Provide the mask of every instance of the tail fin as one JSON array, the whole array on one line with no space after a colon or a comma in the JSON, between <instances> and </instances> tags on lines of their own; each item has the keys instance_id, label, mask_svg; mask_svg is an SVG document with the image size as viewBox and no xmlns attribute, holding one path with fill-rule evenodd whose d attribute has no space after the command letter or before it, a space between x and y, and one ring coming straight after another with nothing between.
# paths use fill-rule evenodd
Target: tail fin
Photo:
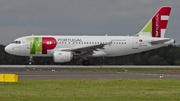
<instances>
[{"instance_id":1,"label":"tail fin","mask_svg":"<svg viewBox=\"0 0 180 101\"><path fill-rule=\"evenodd\" d=\"M163 38L165 34L169 18L171 10L171 7L169 6L162 6L155 14L150 20L138 34L135 35L138 36L148 36L160 38Z\"/></svg>"}]
</instances>

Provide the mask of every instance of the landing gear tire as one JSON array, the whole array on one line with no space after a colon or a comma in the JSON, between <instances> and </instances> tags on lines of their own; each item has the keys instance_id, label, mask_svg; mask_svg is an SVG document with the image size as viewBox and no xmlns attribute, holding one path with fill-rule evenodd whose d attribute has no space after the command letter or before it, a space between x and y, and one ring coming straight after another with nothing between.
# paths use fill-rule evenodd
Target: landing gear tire
<instances>
[{"instance_id":1,"label":"landing gear tire","mask_svg":"<svg viewBox=\"0 0 180 101\"><path fill-rule=\"evenodd\" d=\"M32 61L33 57L31 55L29 58L29 65L31 66L32 65Z\"/></svg>"},{"instance_id":2,"label":"landing gear tire","mask_svg":"<svg viewBox=\"0 0 180 101\"><path fill-rule=\"evenodd\" d=\"M88 60L84 60L83 63L83 65L88 66L89 65L89 61Z\"/></svg>"}]
</instances>

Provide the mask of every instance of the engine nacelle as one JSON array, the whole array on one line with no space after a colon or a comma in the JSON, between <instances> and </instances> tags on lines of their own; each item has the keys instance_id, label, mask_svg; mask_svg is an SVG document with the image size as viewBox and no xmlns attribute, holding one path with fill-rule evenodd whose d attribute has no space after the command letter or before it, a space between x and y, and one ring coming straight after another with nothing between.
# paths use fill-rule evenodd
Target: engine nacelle
<instances>
[{"instance_id":1,"label":"engine nacelle","mask_svg":"<svg viewBox=\"0 0 180 101\"><path fill-rule=\"evenodd\" d=\"M60 63L67 62L71 61L71 60L73 56L74 55L70 52L59 51L55 51L53 55L54 62L59 62Z\"/></svg>"}]
</instances>

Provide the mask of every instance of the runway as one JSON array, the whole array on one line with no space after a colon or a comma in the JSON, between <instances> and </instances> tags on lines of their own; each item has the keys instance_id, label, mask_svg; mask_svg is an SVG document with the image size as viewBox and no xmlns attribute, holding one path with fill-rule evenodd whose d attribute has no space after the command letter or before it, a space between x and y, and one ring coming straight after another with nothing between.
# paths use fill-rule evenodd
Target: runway
<instances>
[{"instance_id":1,"label":"runway","mask_svg":"<svg viewBox=\"0 0 180 101\"><path fill-rule=\"evenodd\" d=\"M18 74L20 80L25 79L160 79L158 78L162 75L165 79L166 78L180 79L180 73L174 72L52 72L48 71L40 72L35 71L33 72L5 72L7 73L11 73ZM1 74L4 72L0 72Z\"/></svg>"},{"instance_id":2,"label":"runway","mask_svg":"<svg viewBox=\"0 0 180 101\"><path fill-rule=\"evenodd\" d=\"M141 65L137 66L131 65L104 65L90 66L92 65L88 66L83 66L79 65L81 66L75 65L0 65L0 69L17 69L30 68L34 68L32 67L37 68L57 68L55 69L59 68L63 69L61 68L180 68L180 66L157 66L151 65L153 66L149 65Z\"/></svg>"}]
</instances>

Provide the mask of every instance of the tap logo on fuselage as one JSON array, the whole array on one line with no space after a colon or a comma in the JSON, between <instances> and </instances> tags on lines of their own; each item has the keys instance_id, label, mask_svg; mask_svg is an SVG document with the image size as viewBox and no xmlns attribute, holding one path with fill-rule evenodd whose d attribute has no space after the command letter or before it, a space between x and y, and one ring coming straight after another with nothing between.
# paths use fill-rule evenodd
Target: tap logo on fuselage
<instances>
[{"instance_id":1,"label":"tap logo on fuselage","mask_svg":"<svg viewBox=\"0 0 180 101\"><path fill-rule=\"evenodd\" d=\"M30 50L30 54L47 54L48 50L52 50L56 47L57 43L56 39L52 37L31 37L26 39L28 43L28 47Z\"/></svg>"}]
</instances>

